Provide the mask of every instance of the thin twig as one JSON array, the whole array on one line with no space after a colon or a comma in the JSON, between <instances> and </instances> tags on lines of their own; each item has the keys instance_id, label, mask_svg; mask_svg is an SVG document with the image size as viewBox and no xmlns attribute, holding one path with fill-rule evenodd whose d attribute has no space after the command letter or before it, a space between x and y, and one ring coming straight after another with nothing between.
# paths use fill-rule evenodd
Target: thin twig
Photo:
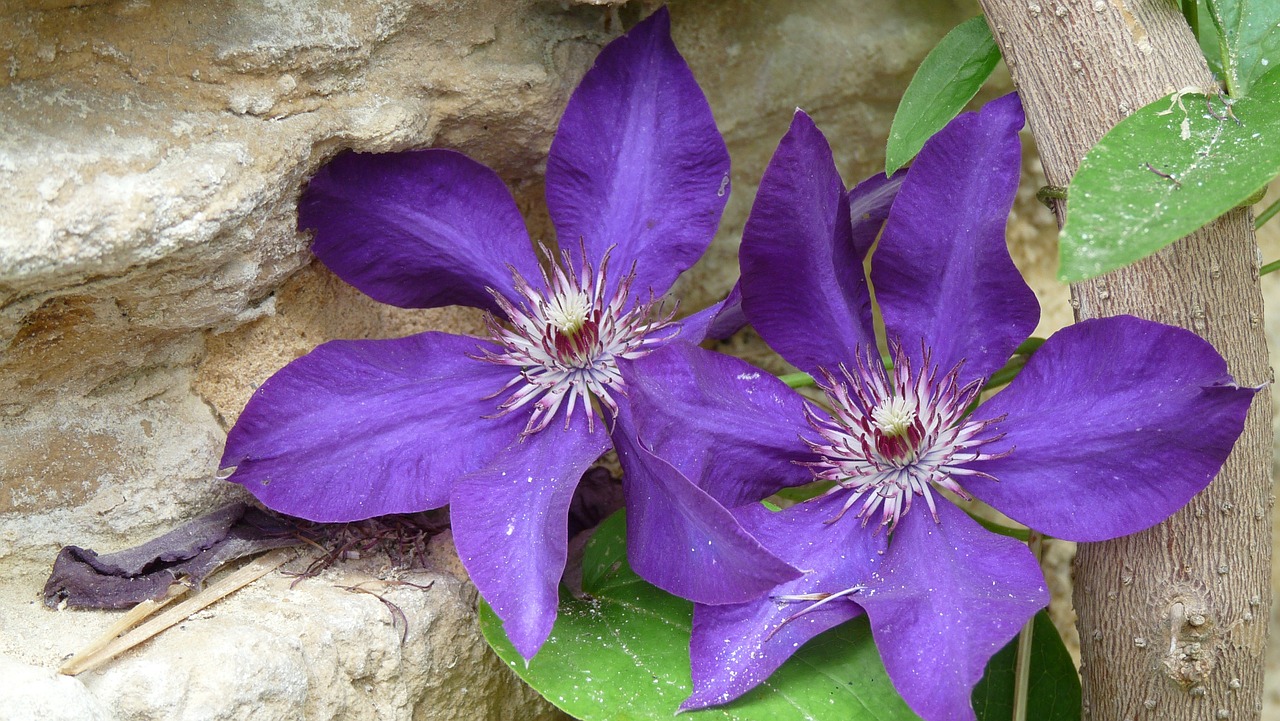
<instances>
[{"instance_id":1,"label":"thin twig","mask_svg":"<svg viewBox=\"0 0 1280 721\"><path fill-rule=\"evenodd\" d=\"M105 634L84 650L65 662L58 672L68 675L75 675L94 669L127 650L145 641L274 570L297 555L290 549L279 549L262 556L220 579L201 592L189 598L122 636L114 637L122 626L123 619L110 629L111 636ZM148 615L163 603L139 613L139 619ZM148 601L138 606L159 603Z\"/></svg>"},{"instance_id":2,"label":"thin twig","mask_svg":"<svg viewBox=\"0 0 1280 721\"><path fill-rule=\"evenodd\" d=\"M1255 219L1254 226L1256 230L1261 227L1280 211L1280 199L1278 199L1260 213Z\"/></svg>"},{"instance_id":3,"label":"thin twig","mask_svg":"<svg viewBox=\"0 0 1280 721\"><path fill-rule=\"evenodd\" d=\"M1145 163L1145 165L1148 170L1158 176L1171 181L1175 187L1180 189L1182 185L1180 181L1172 174L1161 171L1153 166L1150 162Z\"/></svg>"},{"instance_id":4,"label":"thin twig","mask_svg":"<svg viewBox=\"0 0 1280 721\"><path fill-rule=\"evenodd\" d=\"M1027 721L1028 692L1035 619L1034 614L1026 623L1020 632L1015 663L1014 712L1013 721ZM1031 531L1028 544L1037 562L1040 563L1042 552L1042 536L1038 533Z\"/></svg>"}]
</instances>

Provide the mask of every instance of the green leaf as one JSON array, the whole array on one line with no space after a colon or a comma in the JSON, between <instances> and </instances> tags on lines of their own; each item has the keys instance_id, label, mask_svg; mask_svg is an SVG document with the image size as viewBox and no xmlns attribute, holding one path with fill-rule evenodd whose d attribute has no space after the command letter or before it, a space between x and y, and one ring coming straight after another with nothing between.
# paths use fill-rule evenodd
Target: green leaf
<instances>
[{"instance_id":1,"label":"green leaf","mask_svg":"<svg viewBox=\"0 0 1280 721\"><path fill-rule=\"evenodd\" d=\"M1280 64L1280 3L1275 0L1207 0L1207 9L1218 32L1217 42L1219 54L1218 62L1229 94L1237 98L1249 95L1253 83Z\"/></svg>"},{"instance_id":2,"label":"green leaf","mask_svg":"<svg viewBox=\"0 0 1280 721\"><path fill-rule=\"evenodd\" d=\"M1075 666L1056 629L1044 610L1035 615L1026 718L1041 721L1078 721L1081 717L1081 687ZM973 702L979 721L1009 721L1013 715L1013 695L1015 680L1015 664L1018 642L1016 638L990 660L984 677L975 688Z\"/></svg>"},{"instance_id":3,"label":"green leaf","mask_svg":"<svg viewBox=\"0 0 1280 721\"><path fill-rule=\"evenodd\" d=\"M487 604L481 603L481 628L490 645L519 676L559 708L582 721L669 721L691 689L688 647L693 604L655 589L633 573L625 561L625 514L619 511L600 525L585 549L583 565L583 598L573 598L563 590L559 615L551 637L527 667L502 632L501 622ZM729 705L681 714L680 719L725 719L733 721L787 721L817 718L856 721L919 721L892 688L874 645L865 616L826 632L807 643L763 684ZM1073 662L1045 611L1036 616L1031 660L1027 718L1042 721L1076 721L1080 716L1080 685ZM1017 638L993 657L972 698L979 721L1011 720Z\"/></svg>"},{"instance_id":4,"label":"green leaf","mask_svg":"<svg viewBox=\"0 0 1280 721\"><path fill-rule=\"evenodd\" d=\"M1226 105L1224 99L1192 94L1170 96L1144 107L1115 126L1087 153L1069 189L1068 218L1060 237L1060 278L1071 283L1105 273L1147 256L1208 223L1243 202L1280 172L1280 72L1272 72L1256 83L1249 96Z\"/></svg>"},{"instance_id":5,"label":"green leaf","mask_svg":"<svg viewBox=\"0 0 1280 721\"><path fill-rule=\"evenodd\" d=\"M832 481L817 481L806 484L781 489L774 494L774 497L786 503L779 503L780 506L787 506L806 501L825 493L836 484Z\"/></svg>"},{"instance_id":6,"label":"green leaf","mask_svg":"<svg viewBox=\"0 0 1280 721\"><path fill-rule=\"evenodd\" d=\"M619 512L600 525L585 549L583 565L583 599L576 599L563 592L557 621L550 638L527 666L503 634L500 621L487 605L481 605L481 627L488 642L518 675L560 709L583 721L669 721L691 689L688 643L691 628L692 604L658 590L635 575L625 561L625 517ZM732 704L679 715L681 720L726 719L741 721L788 721L815 718L847 719L851 721L914 721L918 719L897 695L885 673L864 617L826 632L807 643L767 681Z\"/></svg>"},{"instance_id":7,"label":"green leaf","mask_svg":"<svg viewBox=\"0 0 1280 721\"><path fill-rule=\"evenodd\" d=\"M968 509L963 509L972 519L989 531L1001 535L1013 538L1025 542L1029 541L1031 530L1024 528L1016 528L1003 525L987 519L972 512Z\"/></svg>"},{"instance_id":8,"label":"green leaf","mask_svg":"<svg viewBox=\"0 0 1280 721\"><path fill-rule=\"evenodd\" d=\"M1001 56L984 17L980 16L964 22L949 32L925 58L907 88L892 122L886 153L886 174L891 175L917 154L927 140L954 118L976 94L991 73Z\"/></svg>"},{"instance_id":9,"label":"green leaf","mask_svg":"<svg viewBox=\"0 0 1280 721\"><path fill-rule=\"evenodd\" d=\"M1196 22L1192 28L1211 71L1220 78L1226 78L1223 69L1220 42L1220 32L1217 28L1217 19L1210 10L1207 0L1196 0Z\"/></svg>"}]
</instances>

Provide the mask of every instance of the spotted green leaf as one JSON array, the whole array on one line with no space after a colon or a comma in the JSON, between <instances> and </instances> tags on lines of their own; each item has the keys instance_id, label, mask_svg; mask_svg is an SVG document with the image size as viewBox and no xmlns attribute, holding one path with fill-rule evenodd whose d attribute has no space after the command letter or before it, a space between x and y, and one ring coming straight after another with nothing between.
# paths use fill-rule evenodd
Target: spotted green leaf
<instances>
[{"instance_id":1,"label":"spotted green leaf","mask_svg":"<svg viewBox=\"0 0 1280 721\"><path fill-rule=\"evenodd\" d=\"M691 689L688 643L691 628L692 604L656 589L635 575L625 561L625 516L619 512L600 525L584 551L582 599L563 591L559 615L551 637L527 666L504 636L499 619L486 604L481 604L481 628L493 649L526 682L559 708L582 721L669 721ZM897 695L885 673L864 617L826 632L807 643L765 683L732 704L679 715L687 720L783 721L822 718L856 721L914 721L918 719ZM982 721L1008 721L1012 698L1012 661L973 698ZM1051 627L1036 643L1056 647L1058 652L1035 656L1032 678L1052 679L1052 673L1036 674L1042 666L1074 678L1074 668ZM1060 715L1041 715L1035 706L1028 718L1059 721ZM1079 699L1079 683L1062 691ZM1032 694L1032 701L1048 696Z\"/></svg>"},{"instance_id":2,"label":"spotted green leaf","mask_svg":"<svg viewBox=\"0 0 1280 721\"><path fill-rule=\"evenodd\" d=\"M688 650L693 604L649 585L632 571L625 560L625 514L620 512L607 519L596 531L585 549L583 564L583 599L574 598L562 589L560 612L551 636L527 667L502 632L500 621L486 605L481 606L481 627L488 642L518 675L553 704L581 721L669 721L692 689ZM835 628L809 642L767 681L732 704L679 715L681 720L788 721L817 718L836 718L854 721L918 721L890 685L864 619Z\"/></svg>"},{"instance_id":3,"label":"spotted green leaf","mask_svg":"<svg viewBox=\"0 0 1280 721\"><path fill-rule=\"evenodd\" d=\"M1255 81L1280 65L1280 0L1206 0L1206 7L1217 36L1213 44L1218 53L1215 64L1222 75L1229 94L1237 98L1248 95Z\"/></svg>"},{"instance_id":4,"label":"spotted green leaf","mask_svg":"<svg viewBox=\"0 0 1280 721\"><path fill-rule=\"evenodd\" d=\"M989 76L1002 56L982 15L966 21L950 31L926 57L913 77L900 103L891 125L886 152L886 174L891 175L914 157L928 139L955 117L976 94Z\"/></svg>"},{"instance_id":5,"label":"spotted green leaf","mask_svg":"<svg viewBox=\"0 0 1280 721\"><path fill-rule=\"evenodd\" d=\"M1280 172L1280 72L1271 72L1258 81L1247 96L1235 101L1196 94L1174 94L1142 108L1115 126L1087 153L1069 189L1068 217L1060 237L1060 278L1071 283L1105 273L1150 255L1246 201Z\"/></svg>"}]
</instances>

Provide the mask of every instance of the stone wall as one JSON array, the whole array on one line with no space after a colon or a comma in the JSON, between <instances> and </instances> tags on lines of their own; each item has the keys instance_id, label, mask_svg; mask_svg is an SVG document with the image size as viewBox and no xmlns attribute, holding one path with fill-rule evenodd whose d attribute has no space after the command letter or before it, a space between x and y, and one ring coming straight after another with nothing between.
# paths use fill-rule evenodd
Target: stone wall
<instances>
[{"instance_id":1,"label":"stone wall","mask_svg":"<svg viewBox=\"0 0 1280 721\"><path fill-rule=\"evenodd\" d=\"M50 670L112 622L113 614L44 610L36 599L51 560L65 543L108 551L134 545L241 494L213 477L225 435L254 388L287 362L328 339L392 337L427 329L473 334L482 328L478 312L462 309L407 311L379 306L310 261L307 236L297 233L295 204L306 178L340 150L384 151L433 146L460 149L496 169L512 187L536 239L552 235L541 200L544 158L564 102L600 47L657 4L616 0L225 0L201 3L136 0L0 0L0 432L0 676L0 705L46 719L296 718L495 719L557 716L488 653L474 625L474 591L462 577L445 536L432 546L431 567L405 578L432 590L379 586L407 615L405 643L379 599L340 588L400 577L372 560L296 584L268 577L103 670L69 680ZM879 171L890 119L907 81L924 54L949 28L977 11L966 0L682 0L672 4L673 33L709 98L733 158L733 193L713 249L675 290L690 310L723 296L736 276L736 246L761 172L798 105L811 113L831 139L847 181ZM1054 282L1053 218L1032 197L1043 180L1031 150L1009 241L1044 306L1041 336L1071 320L1065 288ZM1070 553L1060 553L1051 582L1062 588ZM760 348L738 338L733 347L759 360Z\"/></svg>"}]
</instances>

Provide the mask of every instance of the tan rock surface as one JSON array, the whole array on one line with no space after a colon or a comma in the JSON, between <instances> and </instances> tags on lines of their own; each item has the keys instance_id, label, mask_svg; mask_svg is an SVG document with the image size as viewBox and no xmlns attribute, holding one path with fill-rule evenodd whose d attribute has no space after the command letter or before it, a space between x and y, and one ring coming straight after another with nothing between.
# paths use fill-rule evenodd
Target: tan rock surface
<instances>
[{"instance_id":1,"label":"tan rock surface","mask_svg":"<svg viewBox=\"0 0 1280 721\"><path fill-rule=\"evenodd\" d=\"M0 637L0 670L7 679L0 696L5 702L3 717L15 721L46 719L77 721L174 721L189 719L381 719L461 721L514 718L549 721L566 718L519 681L485 645L475 619L476 589L455 571L460 568L450 546L433 545L429 571L392 572L381 557L347 562L304 581L276 572L206 609L101 668L73 678L55 675L46 665L75 653L116 619L118 613L68 610L54 613L11 596L13 585L0 586L0 627L26 629L26 635ZM283 569L300 572L306 563L297 560Z\"/></svg>"}]
</instances>

